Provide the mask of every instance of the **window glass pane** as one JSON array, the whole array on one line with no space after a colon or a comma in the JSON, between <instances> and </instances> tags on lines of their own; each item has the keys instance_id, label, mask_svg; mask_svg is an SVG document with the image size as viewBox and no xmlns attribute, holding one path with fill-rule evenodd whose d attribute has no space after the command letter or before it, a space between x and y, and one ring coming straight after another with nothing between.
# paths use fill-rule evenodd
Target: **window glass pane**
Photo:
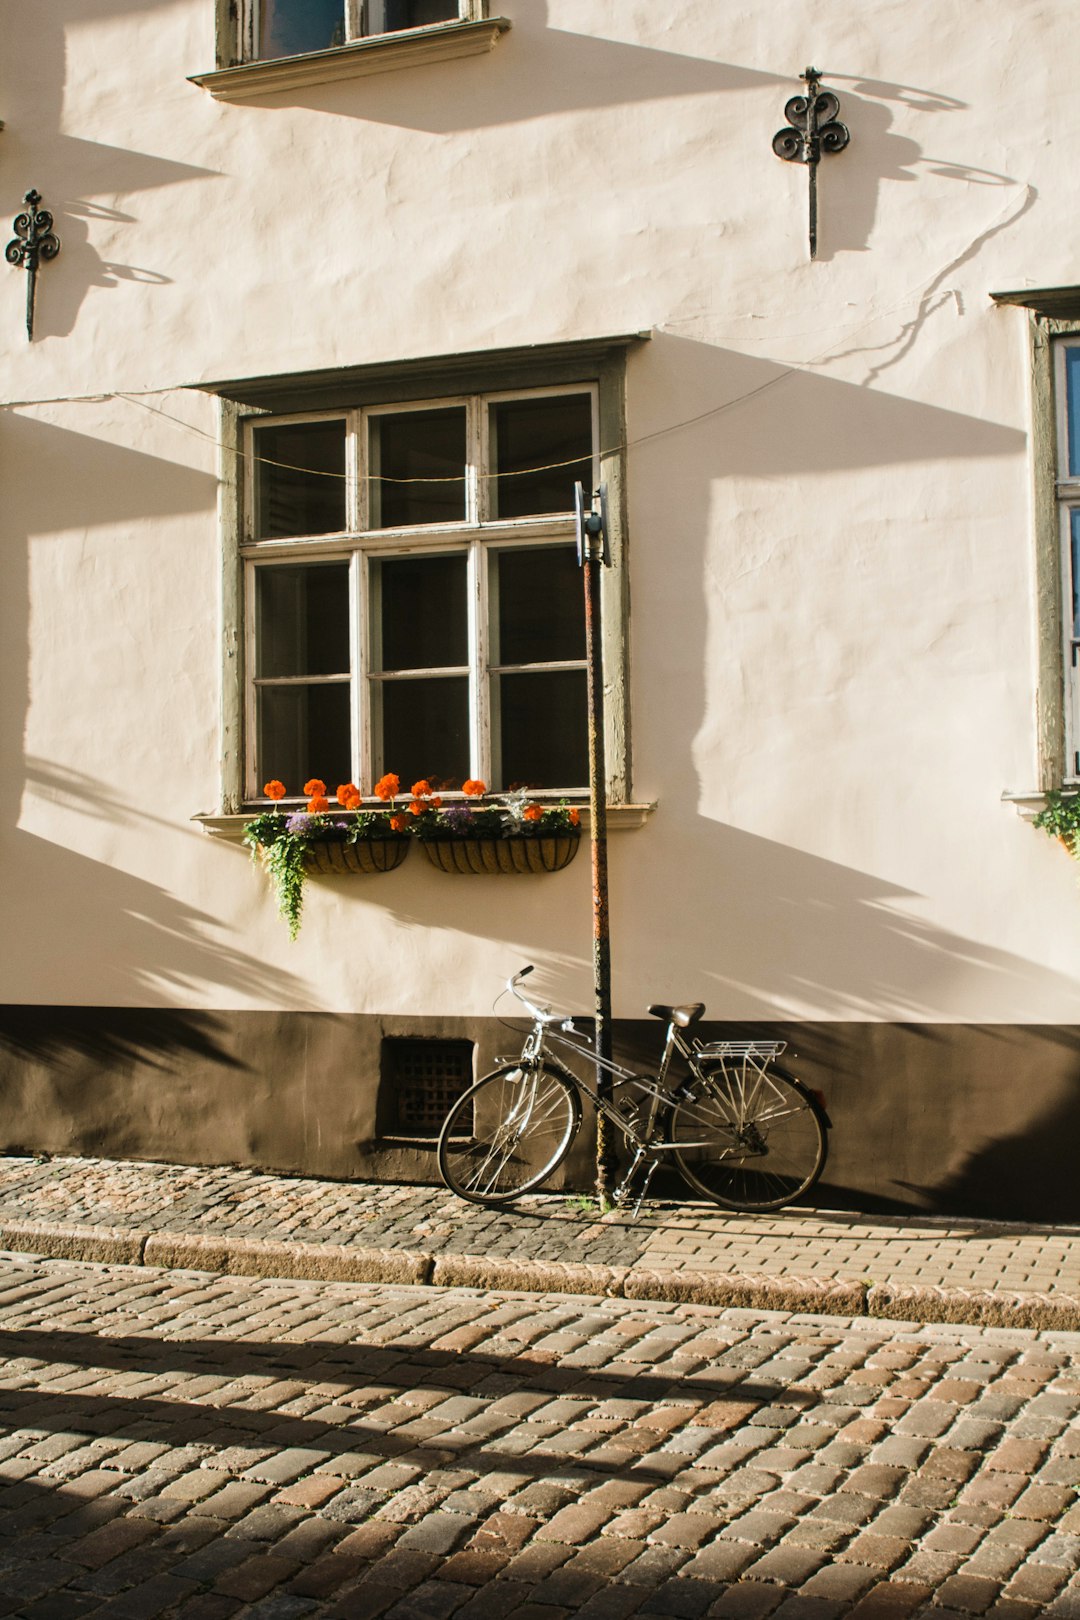
<instances>
[{"instance_id":1,"label":"window glass pane","mask_svg":"<svg viewBox=\"0 0 1080 1620\"><path fill-rule=\"evenodd\" d=\"M458 0L365 0L363 30L365 34L376 34L429 25L455 19L459 16Z\"/></svg>"},{"instance_id":2,"label":"window glass pane","mask_svg":"<svg viewBox=\"0 0 1080 1620\"><path fill-rule=\"evenodd\" d=\"M462 407L392 414L371 419L372 467L377 479L372 487L373 526L379 528L464 520L465 512L466 414Z\"/></svg>"},{"instance_id":3,"label":"window glass pane","mask_svg":"<svg viewBox=\"0 0 1080 1620\"><path fill-rule=\"evenodd\" d=\"M352 779L350 735L350 688L348 682L310 686L266 687L257 688L257 787L274 777L284 782L290 794L297 794L311 777L319 776L331 786Z\"/></svg>"},{"instance_id":4,"label":"window glass pane","mask_svg":"<svg viewBox=\"0 0 1080 1620\"><path fill-rule=\"evenodd\" d=\"M1080 640L1080 508L1070 512L1071 532L1071 585L1070 602L1072 618L1072 636Z\"/></svg>"},{"instance_id":5,"label":"window glass pane","mask_svg":"<svg viewBox=\"0 0 1080 1620\"><path fill-rule=\"evenodd\" d=\"M590 396L582 394L499 402L491 405L489 423L493 472L492 516L505 519L574 509L574 483L580 480L588 493L592 488L592 413ZM545 471L527 470L547 467L553 463L558 464Z\"/></svg>"},{"instance_id":6,"label":"window glass pane","mask_svg":"<svg viewBox=\"0 0 1080 1620\"><path fill-rule=\"evenodd\" d=\"M350 673L348 564L264 566L256 570L256 675L263 678Z\"/></svg>"},{"instance_id":7,"label":"window glass pane","mask_svg":"<svg viewBox=\"0 0 1080 1620\"><path fill-rule=\"evenodd\" d=\"M259 31L257 55L262 59L282 57L342 45L345 41L344 0L259 0Z\"/></svg>"},{"instance_id":8,"label":"window glass pane","mask_svg":"<svg viewBox=\"0 0 1080 1620\"><path fill-rule=\"evenodd\" d=\"M341 532L346 527L345 424L342 420L289 424L256 429L254 436L256 463L256 537L275 538Z\"/></svg>"},{"instance_id":9,"label":"window glass pane","mask_svg":"<svg viewBox=\"0 0 1080 1620\"><path fill-rule=\"evenodd\" d=\"M492 551L490 561L496 622L493 626L493 661L501 665L559 661L586 657L582 574L574 548L560 546L521 550Z\"/></svg>"},{"instance_id":10,"label":"window glass pane","mask_svg":"<svg viewBox=\"0 0 1080 1620\"><path fill-rule=\"evenodd\" d=\"M462 666L468 663L467 560L463 553L444 556L379 560L372 568L381 630L382 670L393 670Z\"/></svg>"},{"instance_id":11,"label":"window glass pane","mask_svg":"<svg viewBox=\"0 0 1080 1620\"><path fill-rule=\"evenodd\" d=\"M495 677L496 707L501 754L501 787L507 788L517 783L538 788L576 788L588 783L587 700L585 671L503 675Z\"/></svg>"},{"instance_id":12,"label":"window glass pane","mask_svg":"<svg viewBox=\"0 0 1080 1620\"><path fill-rule=\"evenodd\" d=\"M1080 346L1067 347L1065 354L1067 414L1067 448L1068 464L1067 469L1069 476L1080 476Z\"/></svg>"},{"instance_id":13,"label":"window glass pane","mask_svg":"<svg viewBox=\"0 0 1080 1620\"><path fill-rule=\"evenodd\" d=\"M464 677L395 680L377 683L377 694L381 692L382 724L382 756L378 769L398 773L405 789L420 778L459 784L470 774L468 707L468 679Z\"/></svg>"}]
</instances>

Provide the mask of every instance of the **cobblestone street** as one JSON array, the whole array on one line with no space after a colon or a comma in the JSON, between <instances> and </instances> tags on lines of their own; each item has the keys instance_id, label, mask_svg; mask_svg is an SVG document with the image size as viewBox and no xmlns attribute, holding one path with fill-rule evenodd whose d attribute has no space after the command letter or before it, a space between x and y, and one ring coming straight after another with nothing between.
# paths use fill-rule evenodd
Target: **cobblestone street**
<instances>
[{"instance_id":1,"label":"cobblestone street","mask_svg":"<svg viewBox=\"0 0 1080 1620\"><path fill-rule=\"evenodd\" d=\"M36 1620L333 1616L401 1620L546 1620L668 1616L807 1617L1080 1616L1079 1335L728 1310L693 1304L271 1280L4 1256L0 1259L0 1613Z\"/></svg>"}]
</instances>

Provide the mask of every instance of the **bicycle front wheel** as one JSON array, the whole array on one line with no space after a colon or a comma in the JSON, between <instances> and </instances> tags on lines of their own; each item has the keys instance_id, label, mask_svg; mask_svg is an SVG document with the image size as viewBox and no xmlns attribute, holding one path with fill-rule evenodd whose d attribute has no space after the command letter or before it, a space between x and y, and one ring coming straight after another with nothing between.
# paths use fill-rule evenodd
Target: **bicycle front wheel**
<instances>
[{"instance_id":1,"label":"bicycle front wheel","mask_svg":"<svg viewBox=\"0 0 1080 1620\"><path fill-rule=\"evenodd\" d=\"M689 1092L677 1105L671 1117L671 1138L676 1166L690 1186L725 1208L748 1212L776 1210L794 1201L814 1186L824 1167L828 1148L824 1117L814 1098L800 1084L768 1064L738 1064L701 1071L701 1079L691 1080Z\"/></svg>"},{"instance_id":2,"label":"bicycle front wheel","mask_svg":"<svg viewBox=\"0 0 1080 1620\"><path fill-rule=\"evenodd\" d=\"M560 1075L542 1067L508 1064L477 1081L455 1104L442 1127L437 1148L438 1171L447 1187L464 1199L487 1206L500 1206L541 1185L563 1161L580 1123L581 1111L577 1093Z\"/></svg>"}]
</instances>

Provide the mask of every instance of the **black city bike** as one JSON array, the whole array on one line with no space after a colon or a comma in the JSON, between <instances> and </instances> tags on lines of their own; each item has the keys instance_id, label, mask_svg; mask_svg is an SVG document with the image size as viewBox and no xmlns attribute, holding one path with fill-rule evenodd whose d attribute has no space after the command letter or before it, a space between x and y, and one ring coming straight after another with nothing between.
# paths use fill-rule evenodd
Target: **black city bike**
<instances>
[{"instance_id":1,"label":"black city bike","mask_svg":"<svg viewBox=\"0 0 1080 1620\"><path fill-rule=\"evenodd\" d=\"M666 1035L657 1073L643 1074L597 1056L571 1017L529 1001L519 988L532 966L515 973L505 987L529 1012L533 1021L518 1058L505 1062L471 1086L453 1106L442 1127L437 1150L439 1172L448 1188L466 1200L496 1208L544 1185L566 1157L583 1119L584 1098L622 1135L630 1160L612 1196L618 1206L630 1201L639 1172L642 1178L634 1209L636 1215L658 1164L669 1161L694 1191L727 1209L746 1212L774 1211L805 1195L818 1181L826 1160L830 1122L822 1097L776 1063L785 1042L723 1041L704 1044L684 1034L704 1016L704 1004L650 1006L650 1015L666 1020ZM597 1062L611 1078L610 1096L598 1096L594 1080L583 1079L553 1048L570 1052L594 1070ZM690 1072L672 1082L668 1075L677 1054Z\"/></svg>"}]
</instances>

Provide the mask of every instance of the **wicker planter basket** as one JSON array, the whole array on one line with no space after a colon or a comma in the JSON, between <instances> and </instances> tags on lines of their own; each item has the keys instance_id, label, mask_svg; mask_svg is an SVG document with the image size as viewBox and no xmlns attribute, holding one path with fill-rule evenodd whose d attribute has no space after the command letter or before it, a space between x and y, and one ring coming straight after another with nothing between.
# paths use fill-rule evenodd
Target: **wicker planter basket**
<instances>
[{"instance_id":1,"label":"wicker planter basket","mask_svg":"<svg viewBox=\"0 0 1080 1620\"><path fill-rule=\"evenodd\" d=\"M575 831L549 835L500 838L451 838L423 840L423 847L431 863L443 872L484 875L539 873L559 871L574 859L580 844L580 833Z\"/></svg>"},{"instance_id":2,"label":"wicker planter basket","mask_svg":"<svg viewBox=\"0 0 1080 1620\"><path fill-rule=\"evenodd\" d=\"M305 856L305 867L310 874L381 873L393 870L403 862L409 850L410 840L406 837L361 839L354 843L327 841L313 844Z\"/></svg>"}]
</instances>

